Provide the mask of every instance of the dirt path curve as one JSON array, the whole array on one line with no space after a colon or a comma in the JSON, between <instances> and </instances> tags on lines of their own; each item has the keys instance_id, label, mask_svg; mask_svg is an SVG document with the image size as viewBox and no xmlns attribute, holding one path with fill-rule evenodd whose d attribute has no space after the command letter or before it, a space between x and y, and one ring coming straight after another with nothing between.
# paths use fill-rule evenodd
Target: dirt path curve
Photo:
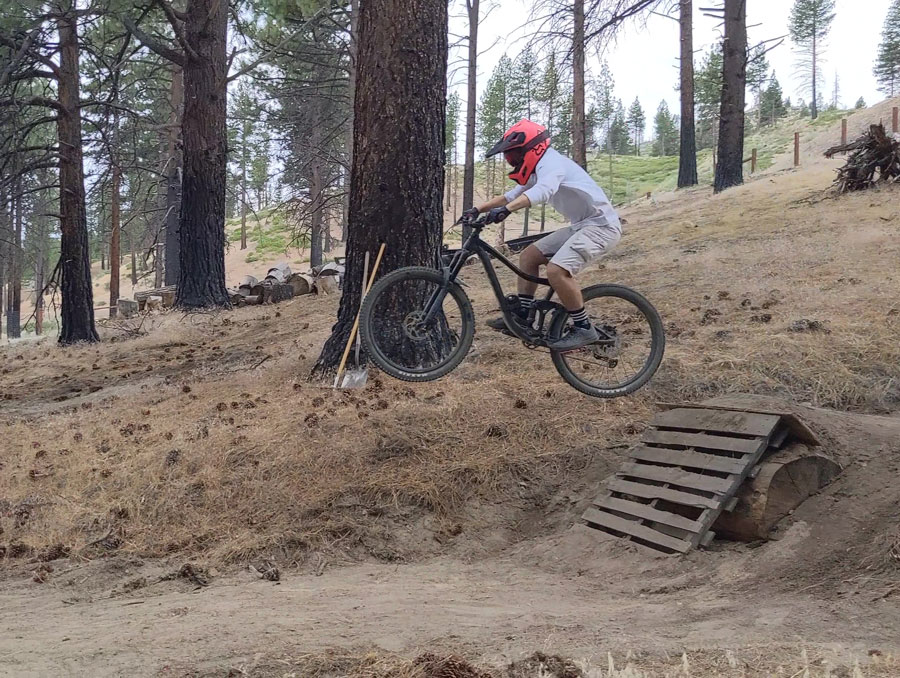
<instances>
[{"instance_id":1,"label":"dirt path curve","mask_svg":"<svg viewBox=\"0 0 900 678\"><path fill-rule=\"evenodd\" d=\"M72 602L74 586L54 588L10 581L0 587L0 676L137 676L182 675L190 671L219 671L231 666L252 664L254 656L276 657L329 648L374 648L411 653L428 647L467 652L498 663L541 648L587 660L604 658L608 650L680 651L685 648L730 648L764 645L811 645L864 656L867 647L892 645L900 635L900 623L894 607L881 613L858 604L817 601L814 591L792 595L750 597L694 582L666 593L638 593L638 580L630 582L574 573L567 575L521 566L506 558L476 565L444 560L414 565L361 565L327 571L321 577L288 573L280 585L254 579L248 574L218 578L209 587L190 592L183 583L165 582L134 593L109 597L108 591L91 602Z\"/></svg>"}]
</instances>

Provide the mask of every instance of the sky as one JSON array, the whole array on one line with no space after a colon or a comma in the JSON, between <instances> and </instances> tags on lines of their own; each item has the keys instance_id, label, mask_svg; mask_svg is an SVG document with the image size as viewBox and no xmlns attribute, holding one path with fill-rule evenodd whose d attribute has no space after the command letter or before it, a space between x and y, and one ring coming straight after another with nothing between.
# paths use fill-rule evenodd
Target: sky
<instances>
[{"instance_id":1,"label":"sky","mask_svg":"<svg viewBox=\"0 0 900 678\"><path fill-rule=\"evenodd\" d=\"M615 79L616 96L622 99L626 107L638 96L647 114L648 128L660 102L665 98L671 111L677 113L680 108L676 89L679 42L677 21L659 16L651 16L646 24L633 22L620 31L615 43L600 54L592 51L587 60L588 75L597 75L602 58L607 61ZM841 104L851 108L861 95L869 105L885 99L878 91L872 70L885 16L891 0L836 0L836 14L822 66L825 100L831 102L836 72L839 79ZM479 39L479 97L497 61L505 52L513 59L534 29L527 24L533 0L493 0L495 7L481 23ZM792 0L748 0L748 28L750 44L786 35ZM801 98L810 99L795 76L796 53L787 37L785 42L766 55L785 93L795 103ZM721 36L717 20L703 15L698 7L713 4L710 0L694 0L694 34L695 64L699 64L703 55ZM462 50L451 56L451 84L465 102L465 70L461 62ZM451 6L451 34L462 34L468 30L462 0L455 0ZM488 5L492 0L482 0L482 5Z\"/></svg>"}]
</instances>

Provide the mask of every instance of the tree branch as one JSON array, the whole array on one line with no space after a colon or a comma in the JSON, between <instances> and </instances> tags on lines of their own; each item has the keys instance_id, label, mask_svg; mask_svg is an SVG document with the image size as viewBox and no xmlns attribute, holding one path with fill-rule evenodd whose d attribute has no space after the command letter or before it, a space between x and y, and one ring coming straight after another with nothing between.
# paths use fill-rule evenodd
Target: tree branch
<instances>
[{"instance_id":1,"label":"tree branch","mask_svg":"<svg viewBox=\"0 0 900 678\"><path fill-rule=\"evenodd\" d=\"M184 54L164 45L145 33L136 24L129 16L123 14L122 21L126 28L146 47L160 56L182 67L186 66L186 58Z\"/></svg>"}]
</instances>

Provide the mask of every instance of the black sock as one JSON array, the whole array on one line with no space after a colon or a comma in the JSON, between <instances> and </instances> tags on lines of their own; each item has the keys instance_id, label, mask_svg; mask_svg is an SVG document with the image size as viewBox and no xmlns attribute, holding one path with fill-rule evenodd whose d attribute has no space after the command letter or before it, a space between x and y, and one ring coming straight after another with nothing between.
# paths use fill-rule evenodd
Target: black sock
<instances>
[{"instance_id":1,"label":"black sock","mask_svg":"<svg viewBox=\"0 0 900 678\"><path fill-rule=\"evenodd\" d=\"M534 300L534 295L527 295L519 294L518 297L520 306L519 311L519 315L523 317L527 317L531 310Z\"/></svg>"},{"instance_id":2,"label":"black sock","mask_svg":"<svg viewBox=\"0 0 900 678\"><path fill-rule=\"evenodd\" d=\"M575 326L582 329L590 329L591 324L586 311L583 305L580 309L573 311L569 311L569 314Z\"/></svg>"}]
</instances>

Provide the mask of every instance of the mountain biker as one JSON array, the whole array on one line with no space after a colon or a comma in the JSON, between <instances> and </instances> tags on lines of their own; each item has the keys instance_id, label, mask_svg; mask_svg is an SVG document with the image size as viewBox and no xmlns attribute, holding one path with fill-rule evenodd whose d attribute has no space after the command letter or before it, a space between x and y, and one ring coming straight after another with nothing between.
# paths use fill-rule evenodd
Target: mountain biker
<instances>
[{"instance_id":1,"label":"mountain biker","mask_svg":"<svg viewBox=\"0 0 900 678\"><path fill-rule=\"evenodd\" d=\"M611 250L621 238L621 225L618 215L604 192L582 167L550 147L550 135L546 128L526 118L511 127L485 157L490 157L502 153L513 170L508 176L519 185L508 192L467 210L463 216L470 221L487 211L487 223L500 223L517 210L548 202L572 223L538 240L523 251L520 257L520 267L527 274L537 276L541 265L547 264L547 277L574 323L567 334L549 346L556 351L571 351L597 341L600 336L587 316L581 291L574 278L583 268ZM527 327L537 285L519 277L518 286L519 310L513 317L522 327ZM507 329L504 317L489 321L487 326L499 331Z\"/></svg>"}]
</instances>

